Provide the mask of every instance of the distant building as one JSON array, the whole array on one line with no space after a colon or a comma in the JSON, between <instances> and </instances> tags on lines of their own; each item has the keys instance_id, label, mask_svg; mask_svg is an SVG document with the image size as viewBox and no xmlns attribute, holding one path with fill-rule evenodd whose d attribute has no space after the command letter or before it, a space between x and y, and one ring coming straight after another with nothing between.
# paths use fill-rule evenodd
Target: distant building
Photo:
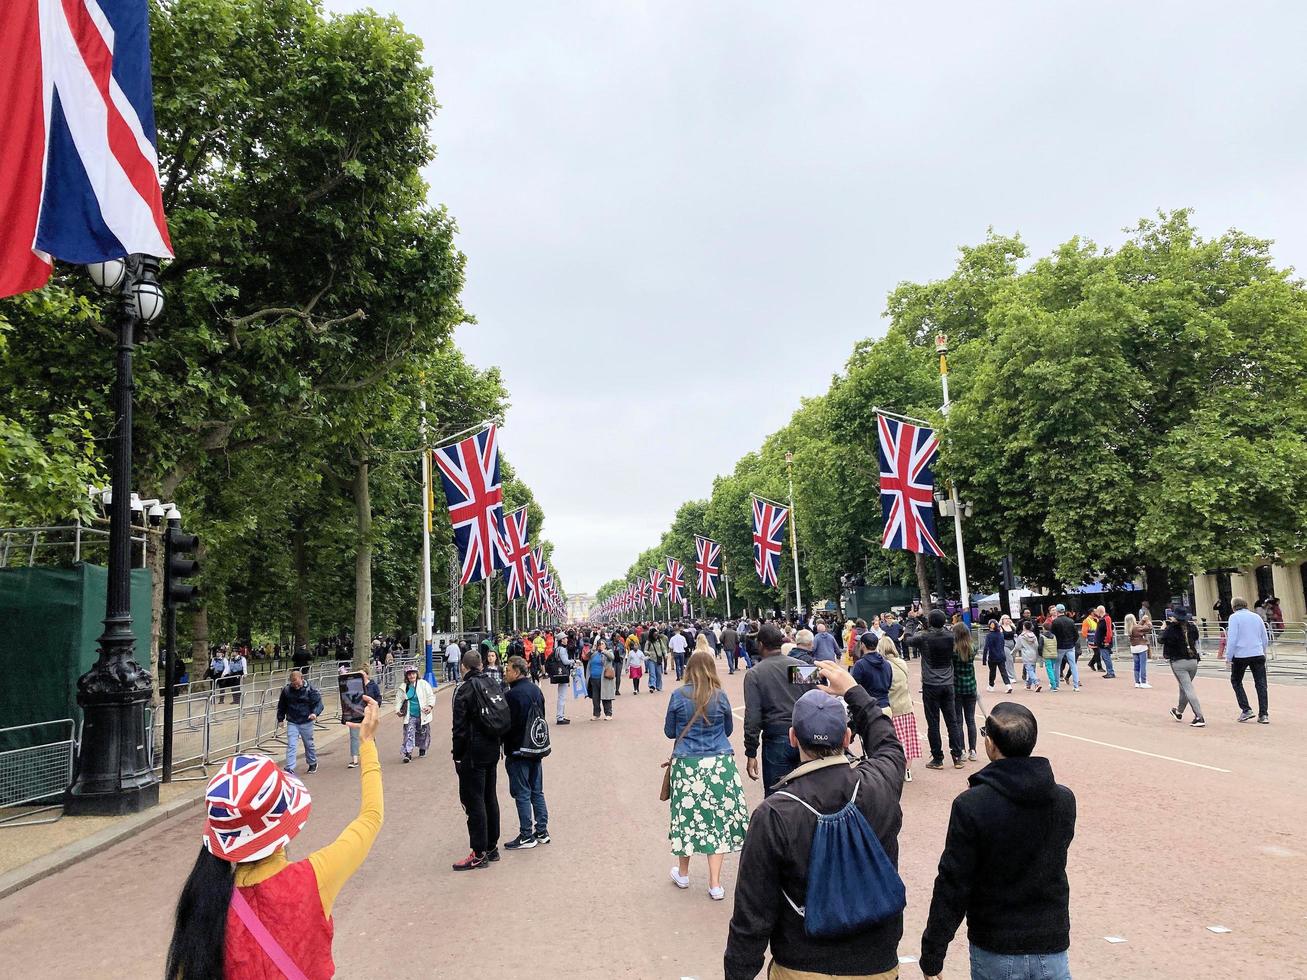
<instances>
[{"instance_id":1,"label":"distant building","mask_svg":"<svg viewBox=\"0 0 1307 980\"><path fill-rule=\"evenodd\" d=\"M566 617L568 622L575 623L587 621L590 617L590 613L596 602L596 596L589 594L568 595L566 602Z\"/></svg>"},{"instance_id":2,"label":"distant building","mask_svg":"<svg viewBox=\"0 0 1307 980\"><path fill-rule=\"evenodd\" d=\"M1307 617L1307 563L1300 559L1283 562L1264 560L1238 568L1218 569L1194 576L1195 616L1214 622L1228 620L1232 596L1243 596L1251 604L1274 597L1279 599L1285 623L1302 623Z\"/></svg>"}]
</instances>

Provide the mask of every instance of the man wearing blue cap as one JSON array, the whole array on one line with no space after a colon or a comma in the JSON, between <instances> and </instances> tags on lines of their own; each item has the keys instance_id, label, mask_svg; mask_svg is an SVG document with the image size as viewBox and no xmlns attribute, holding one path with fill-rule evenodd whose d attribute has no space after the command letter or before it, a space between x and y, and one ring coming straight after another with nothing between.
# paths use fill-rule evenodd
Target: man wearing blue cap
<instances>
[{"instance_id":1,"label":"man wearing blue cap","mask_svg":"<svg viewBox=\"0 0 1307 980\"><path fill-rule=\"evenodd\" d=\"M853 801L896 868L901 821L900 795L907 763L890 719L845 668L829 660L817 663L825 688L806 691L794 704L788 738L801 763L777 781L777 791L767 797L753 813L740 862L734 908L724 960L725 980L752 980L762 968L768 944L773 958L768 976L773 980L856 977L868 980L891 980L898 976L898 945L904 927L901 911L837 941L808 937L805 920L786 896L802 901L806 893L811 844L817 824L816 813L834 814ZM846 752L854 733L861 739L864 755L854 761Z\"/></svg>"}]
</instances>

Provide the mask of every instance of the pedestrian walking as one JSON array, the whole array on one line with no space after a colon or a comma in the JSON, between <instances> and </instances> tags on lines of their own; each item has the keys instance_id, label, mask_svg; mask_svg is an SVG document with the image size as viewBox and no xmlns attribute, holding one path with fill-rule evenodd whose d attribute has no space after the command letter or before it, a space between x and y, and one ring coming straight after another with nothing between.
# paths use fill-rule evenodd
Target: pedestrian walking
<instances>
[{"instance_id":1,"label":"pedestrian walking","mask_svg":"<svg viewBox=\"0 0 1307 980\"><path fill-rule=\"evenodd\" d=\"M941 717L947 730L950 753L955 768L962 768L963 745L956 709L956 696L954 678L954 645L953 634L947 626L947 618L942 609L932 609L928 617L928 628L915 634L906 641L909 651L916 651L922 660L921 675L923 708L926 718L931 758L925 768L938 770L943 768L943 749L940 731Z\"/></svg>"},{"instance_id":2,"label":"pedestrian walking","mask_svg":"<svg viewBox=\"0 0 1307 980\"><path fill-rule=\"evenodd\" d=\"M682 631L678 629L673 629L667 641L669 649L673 657L675 669L675 676L678 681L683 679L687 653L689 648L687 640Z\"/></svg>"},{"instance_id":3,"label":"pedestrian walking","mask_svg":"<svg viewBox=\"0 0 1307 980\"><path fill-rule=\"evenodd\" d=\"M577 639L575 634L569 631L561 643L556 643L553 653L545 662L545 675L555 691L555 724L560 725L571 724L565 715L567 689L572 669L572 653L577 647Z\"/></svg>"},{"instance_id":4,"label":"pedestrian walking","mask_svg":"<svg viewBox=\"0 0 1307 980\"><path fill-rule=\"evenodd\" d=\"M612 704L615 693L615 674L612 655L609 651L607 641L600 639L591 652L588 664L588 689L592 704L592 720L600 719L601 705L605 721L612 719Z\"/></svg>"},{"instance_id":5,"label":"pedestrian walking","mask_svg":"<svg viewBox=\"0 0 1307 980\"><path fill-rule=\"evenodd\" d=\"M638 641L634 646L630 647L627 652L627 670L631 683L633 695L639 696L640 690L640 681L643 676L644 653Z\"/></svg>"},{"instance_id":6,"label":"pedestrian walking","mask_svg":"<svg viewBox=\"0 0 1307 980\"><path fill-rule=\"evenodd\" d=\"M898 976L898 944L902 936L903 891L897 872L898 838L902 824L900 800L906 769L904 750L891 722L844 668L828 660L816 665L827 686L806 692L795 704L789 736L803 763L780 779L777 789L754 810L741 858L724 961L724 980L751 980L762 970L768 946L773 958L766 975L773 980L822 980L835 977L889 980ZM861 758L850 760L845 751L855 734L865 750Z\"/></svg>"},{"instance_id":7,"label":"pedestrian walking","mask_svg":"<svg viewBox=\"0 0 1307 980\"><path fill-rule=\"evenodd\" d=\"M789 668L801 666L801 662L780 652L783 641L782 631L770 622L760 626L757 634L760 656L758 663L748 671L744 680L745 715L744 724L744 741L747 774L752 781L759 778L759 748L762 754L761 771L765 796L769 794L780 779L800 763L799 751L790 742L789 733L794 703L803 690L789 681Z\"/></svg>"},{"instance_id":8,"label":"pedestrian walking","mask_svg":"<svg viewBox=\"0 0 1307 980\"><path fill-rule=\"evenodd\" d=\"M350 760L346 768L357 768L359 764L360 731L357 726L351 725L342 718L342 723L347 727L349 739L350 753ZM371 697L380 705L382 701L382 694L379 686L372 677L371 670L366 666L358 669L363 676L364 682L364 695ZM342 667L341 674L348 672L346 668Z\"/></svg>"},{"instance_id":9,"label":"pedestrian walking","mask_svg":"<svg viewBox=\"0 0 1307 980\"><path fill-rule=\"evenodd\" d=\"M484 665L483 670L484 676L502 690L506 687L503 670L500 663L497 650L486 642L481 645L481 653Z\"/></svg>"},{"instance_id":10,"label":"pedestrian walking","mask_svg":"<svg viewBox=\"0 0 1307 980\"><path fill-rule=\"evenodd\" d=\"M812 648L812 658L814 663L821 660L839 661L839 645L834 636L830 633L828 625L824 619L817 622Z\"/></svg>"},{"instance_id":11,"label":"pedestrian walking","mask_svg":"<svg viewBox=\"0 0 1307 980\"><path fill-rule=\"evenodd\" d=\"M1048 759L1031 756L1037 741L1037 720L1027 707L1011 702L996 703L982 727L989 764L969 777L969 788L954 800L921 945L919 965L927 980L938 980L943 971L947 949L964 917L967 921L970 950L970 977L977 980L1069 980L1069 884L1066 868L1068 850L1075 832L1076 804L1072 790L1056 783ZM1013 860L1011 841L1021 840L1020 860Z\"/></svg>"},{"instance_id":12,"label":"pedestrian walking","mask_svg":"<svg viewBox=\"0 0 1307 980\"><path fill-rule=\"evenodd\" d=\"M462 653L459 643L452 638L444 649L445 671L445 679L447 683L456 683L459 679L459 663Z\"/></svg>"},{"instance_id":13,"label":"pedestrian walking","mask_svg":"<svg viewBox=\"0 0 1307 980\"><path fill-rule=\"evenodd\" d=\"M507 850L529 849L551 842L548 826L548 814L543 788L543 760L551 751L543 693L529 675L528 666L522 657L511 657L504 669L508 685L507 698L510 714L510 725L505 735L503 747L510 792L516 806L519 822L519 835L504 845Z\"/></svg>"},{"instance_id":14,"label":"pedestrian walking","mask_svg":"<svg viewBox=\"0 0 1307 980\"><path fill-rule=\"evenodd\" d=\"M1040 633L1040 653L1049 682L1051 692L1056 693L1059 689L1059 685L1061 665L1064 652L1059 649L1059 637L1053 632L1051 623ZM1041 688L1037 684L1035 693L1039 693Z\"/></svg>"},{"instance_id":15,"label":"pedestrian walking","mask_svg":"<svg viewBox=\"0 0 1307 980\"><path fill-rule=\"evenodd\" d=\"M458 780L459 798L466 815L470 854L452 866L454 871L467 871L485 868L499 858L500 815L496 787L496 777L501 741L509 726L511 717L506 699L499 687L485 677L480 652L469 650L462 655L460 662L462 678L453 694L452 709L451 753Z\"/></svg>"},{"instance_id":16,"label":"pedestrian walking","mask_svg":"<svg viewBox=\"0 0 1307 980\"><path fill-rule=\"evenodd\" d=\"M967 746L966 758L970 761L977 761L977 732L975 713L978 699L977 684L975 675L973 645L969 627L964 622L952 626L954 641L954 673L955 709L958 719L959 729L965 731Z\"/></svg>"},{"instance_id":17,"label":"pedestrian walking","mask_svg":"<svg viewBox=\"0 0 1307 980\"><path fill-rule=\"evenodd\" d=\"M1014 656L1019 657L1021 661L1024 681L1026 690L1043 689L1038 674L1039 667L1041 639L1036 633L1036 624L1027 620L1023 625L1015 641L1014 648ZM1054 640L1053 651L1056 656L1056 645Z\"/></svg>"},{"instance_id":18,"label":"pedestrian walking","mask_svg":"<svg viewBox=\"0 0 1307 980\"><path fill-rule=\"evenodd\" d=\"M1134 682L1136 688L1148 689L1152 686L1147 683L1147 670L1150 653L1150 637L1146 629L1133 614L1127 614L1122 624L1127 637L1133 662Z\"/></svg>"},{"instance_id":19,"label":"pedestrian walking","mask_svg":"<svg viewBox=\"0 0 1307 980\"><path fill-rule=\"evenodd\" d=\"M668 641L656 627L652 627L645 635L643 640L646 664L649 676L648 689L651 693L660 692L663 688L663 676L669 649Z\"/></svg>"},{"instance_id":20,"label":"pedestrian walking","mask_svg":"<svg viewBox=\"0 0 1307 980\"><path fill-rule=\"evenodd\" d=\"M893 672L885 657L887 653L896 649L890 637L882 636L878 639L869 629L860 639L856 654L858 658L853 665L851 672L855 680L872 698L878 708L884 709L889 706L889 695L893 680Z\"/></svg>"},{"instance_id":21,"label":"pedestrian walking","mask_svg":"<svg viewBox=\"0 0 1307 980\"><path fill-rule=\"evenodd\" d=\"M1112 651L1115 638L1113 621L1103 605L1099 605L1095 611L1096 623L1093 634L1093 644L1096 658L1104 669L1103 677L1108 680L1116 677L1112 659Z\"/></svg>"},{"instance_id":22,"label":"pedestrian walking","mask_svg":"<svg viewBox=\"0 0 1307 980\"><path fill-rule=\"evenodd\" d=\"M679 889L688 889L691 858L696 854L706 855L708 870L708 894L713 900L722 901L726 895L720 881L724 854L738 852L743 846L749 817L730 739L735 722L728 696L723 692L711 648L695 649L688 662L684 684L672 692L665 715L664 734L674 740L670 761L670 815L669 840L678 864L669 875Z\"/></svg>"},{"instance_id":23,"label":"pedestrian walking","mask_svg":"<svg viewBox=\"0 0 1307 980\"><path fill-rule=\"evenodd\" d=\"M299 743L304 743L308 774L316 773L317 759L314 737L314 723L323 711L323 703L320 693L306 681L299 670L291 670L288 682L283 688L279 696L276 714L276 721L278 728L284 721L287 727L286 772L295 775Z\"/></svg>"},{"instance_id":24,"label":"pedestrian walking","mask_svg":"<svg viewBox=\"0 0 1307 980\"><path fill-rule=\"evenodd\" d=\"M1225 649L1227 664L1231 672L1231 681L1241 713L1237 720L1243 723L1254 718L1243 684L1245 673L1251 669L1258 705L1256 719L1261 724L1269 724L1269 717L1266 660L1269 643L1267 624L1258 616L1249 610L1247 600L1242 597L1234 597L1231 602L1233 611L1228 622Z\"/></svg>"},{"instance_id":25,"label":"pedestrian walking","mask_svg":"<svg viewBox=\"0 0 1307 980\"><path fill-rule=\"evenodd\" d=\"M1012 683L1008 660L1009 654L1006 644L1006 637L1000 627L999 621L991 620L986 634L982 651L982 664L988 666L988 692L994 692L996 673L1000 675L1008 693L1012 692ZM1015 637L1012 646L1015 648Z\"/></svg>"},{"instance_id":26,"label":"pedestrian walking","mask_svg":"<svg viewBox=\"0 0 1307 980\"><path fill-rule=\"evenodd\" d=\"M886 651L882 655L892 670L892 679L889 695L889 711L895 731L904 749L907 767L904 776L905 781L912 781L912 776L910 768L911 762L922 757L921 747L910 688L908 666L902 652L896 647L893 655Z\"/></svg>"},{"instance_id":27,"label":"pedestrian walking","mask_svg":"<svg viewBox=\"0 0 1307 980\"><path fill-rule=\"evenodd\" d=\"M739 652L738 648L739 644L738 633L732 625L728 624L722 628L720 639L721 648L724 652L729 674L735 674L738 665Z\"/></svg>"},{"instance_id":28,"label":"pedestrian walking","mask_svg":"<svg viewBox=\"0 0 1307 980\"><path fill-rule=\"evenodd\" d=\"M1087 613L1082 621L1080 633L1082 641L1089 647L1092 653L1087 665L1091 671L1102 671L1102 664L1097 639L1098 616L1096 610Z\"/></svg>"},{"instance_id":29,"label":"pedestrian walking","mask_svg":"<svg viewBox=\"0 0 1307 980\"><path fill-rule=\"evenodd\" d=\"M1181 722L1187 707L1192 707L1193 718L1189 725L1194 728L1205 728L1205 721L1193 682L1196 676L1200 657L1197 647L1199 636L1197 628L1189 619L1187 609L1178 607L1170 611L1160 636L1163 658L1167 660L1177 681L1179 692L1178 706L1168 710L1175 721Z\"/></svg>"},{"instance_id":30,"label":"pedestrian walking","mask_svg":"<svg viewBox=\"0 0 1307 980\"><path fill-rule=\"evenodd\" d=\"M1053 619L1050 629L1055 638L1058 654L1057 672L1055 678L1059 676L1071 681L1074 692L1081 688L1077 660L1078 656L1078 632L1074 622L1067 614L1065 605L1058 604L1055 610L1057 615ZM1055 682L1051 684L1052 690L1058 690Z\"/></svg>"},{"instance_id":31,"label":"pedestrian walking","mask_svg":"<svg viewBox=\"0 0 1307 980\"><path fill-rule=\"evenodd\" d=\"M429 683L420 677L415 665L405 669L403 685L397 690L396 713L403 721L402 740L402 763L409 763L415 746L422 758L430 747L431 733L430 727L434 710L435 693Z\"/></svg>"},{"instance_id":32,"label":"pedestrian walking","mask_svg":"<svg viewBox=\"0 0 1307 980\"><path fill-rule=\"evenodd\" d=\"M382 824L384 809L380 766L374 740L379 705L368 697L360 730L361 803L358 815L331 844L291 864L285 849L309 819L312 798L302 783L263 755L239 754L228 759L208 783L205 800L205 826L202 847L178 899L165 970L166 980L292 976L313 980L328 980L335 975L332 947L334 903L346 882L363 863Z\"/></svg>"}]
</instances>

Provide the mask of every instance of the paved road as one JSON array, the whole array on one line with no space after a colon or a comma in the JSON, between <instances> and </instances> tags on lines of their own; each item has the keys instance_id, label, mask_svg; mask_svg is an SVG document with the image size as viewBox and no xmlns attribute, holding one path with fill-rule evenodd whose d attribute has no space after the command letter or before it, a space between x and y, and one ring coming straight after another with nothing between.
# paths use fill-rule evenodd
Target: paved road
<instances>
[{"instance_id":1,"label":"paved road","mask_svg":"<svg viewBox=\"0 0 1307 980\"><path fill-rule=\"evenodd\" d=\"M678 892L667 879L666 806L656 801L661 762L668 748L660 726L666 697L626 693L617 702L614 722L590 722L576 701L572 726L554 729L555 753L544 763L554 844L505 857L488 871L456 875L448 867L468 850L448 753L448 694L440 695L433 753L423 760L400 766L395 718L388 716L380 732L387 807L385 826L363 871L347 886L336 906L336 959L341 977L636 978L719 977L737 859L727 858L727 902L708 900L703 861L694 863L692 890ZM1307 779L1299 759L1307 689L1273 685L1274 725L1235 725L1228 683L1199 679L1210 725L1201 732L1174 724L1165 713L1175 685L1157 668L1154 691L1137 691L1125 680L1087 679L1085 692L1012 696L1035 705L1042 727L1040 748L1079 797L1079 827L1071 858L1074 974L1079 978L1306 977L1307 845L1302 828ZM177 891L200 844L200 812L197 808L0 902L0 957L26 977L159 977ZM964 786L965 773L920 771L905 793L901 855L910 897L902 955L915 956L952 796ZM356 772L345 769L346 747L336 740L322 752L320 772L311 778L314 815L291 849L294 858L328 841L351 817L357 804ZM965 945L955 943L945 975L965 976ZM515 823L501 772L500 793L508 835ZM742 705L740 675L725 679L734 705ZM760 799L757 784L747 785L750 805ZM1223 925L1234 931L1215 935L1206 926ZM1020 840L1012 842L1012 860L1020 861Z\"/></svg>"}]
</instances>

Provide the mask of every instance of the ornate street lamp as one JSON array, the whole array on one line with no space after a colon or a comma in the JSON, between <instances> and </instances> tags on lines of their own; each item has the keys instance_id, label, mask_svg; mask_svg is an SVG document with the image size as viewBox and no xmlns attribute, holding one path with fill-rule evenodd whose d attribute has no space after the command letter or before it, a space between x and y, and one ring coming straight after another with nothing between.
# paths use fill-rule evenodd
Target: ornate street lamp
<instances>
[{"instance_id":1,"label":"ornate street lamp","mask_svg":"<svg viewBox=\"0 0 1307 980\"><path fill-rule=\"evenodd\" d=\"M77 699L84 716L75 780L65 795L65 811L72 814L113 815L141 811L158 802L158 782L149 764L145 709L151 698L152 680L150 673L136 662L131 607L131 522L133 510L145 511L138 496L131 492L132 417L132 354L137 324L153 322L163 310L163 294L158 284L159 262L153 257L137 254L88 266L88 272L96 285L119 298L114 397L115 423L112 438L112 494L106 498L110 522L105 629L99 640L99 657L90 670L79 678Z\"/></svg>"}]
</instances>

